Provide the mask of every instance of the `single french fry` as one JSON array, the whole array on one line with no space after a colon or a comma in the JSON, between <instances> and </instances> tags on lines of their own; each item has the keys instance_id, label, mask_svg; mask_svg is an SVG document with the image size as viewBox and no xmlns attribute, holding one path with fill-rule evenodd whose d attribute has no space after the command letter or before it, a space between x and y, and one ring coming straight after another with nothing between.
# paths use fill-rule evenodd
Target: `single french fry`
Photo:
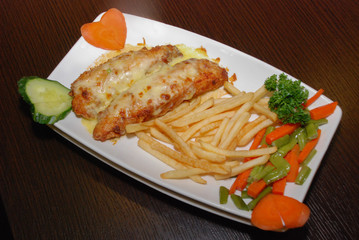
<instances>
[{"instance_id":1,"label":"single french fry","mask_svg":"<svg viewBox=\"0 0 359 240\"><path fill-rule=\"evenodd\" d=\"M188 109L190 108L190 104L187 100L186 102L183 102L183 103L173 110L169 112L163 116L159 118L161 121L166 122L172 121L182 116L187 113L188 113ZM192 104L191 106L191 110L194 105L195 107L195 104Z\"/></svg>"},{"instance_id":2,"label":"single french fry","mask_svg":"<svg viewBox=\"0 0 359 240\"><path fill-rule=\"evenodd\" d=\"M214 136L218 130L219 125L217 125L216 128L213 129L204 133L201 133L201 130L200 132L202 137L203 136Z\"/></svg>"},{"instance_id":3,"label":"single french fry","mask_svg":"<svg viewBox=\"0 0 359 240\"><path fill-rule=\"evenodd\" d=\"M173 142L165 135L156 128L154 127L150 127L149 131L151 135L152 136L157 139L161 141L166 143L173 144Z\"/></svg>"},{"instance_id":4,"label":"single french fry","mask_svg":"<svg viewBox=\"0 0 359 240\"><path fill-rule=\"evenodd\" d=\"M274 122L276 122L278 119L277 114L271 111L267 108L257 103L254 103L253 108L257 113L262 114L269 118L270 119Z\"/></svg>"},{"instance_id":5,"label":"single french fry","mask_svg":"<svg viewBox=\"0 0 359 240\"><path fill-rule=\"evenodd\" d=\"M200 137L196 137L196 140L201 140L205 142L211 142L212 141L214 136L204 136Z\"/></svg>"},{"instance_id":6,"label":"single french fry","mask_svg":"<svg viewBox=\"0 0 359 240\"><path fill-rule=\"evenodd\" d=\"M227 125L229 121L229 118L227 117L225 117L221 123L221 124L218 129L218 130L214 136L211 142L212 145L217 146L222 137L223 133L226 128Z\"/></svg>"},{"instance_id":7,"label":"single french fry","mask_svg":"<svg viewBox=\"0 0 359 240\"><path fill-rule=\"evenodd\" d=\"M251 160L251 161L246 162L236 167L232 168L231 176L235 176L250 168L267 163L270 157L270 155L268 154L266 155L264 155Z\"/></svg>"},{"instance_id":8,"label":"single french fry","mask_svg":"<svg viewBox=\"0 0 359 240\"><path fill-rule=\"evenodd\" d=\"M239 161L226 161L224 164L225 166L230 168L231 169L240 165L242 163Z\"/></svg>"},{"instance_id":9,"label":"single french fry","mask_svg":"<svg viewBox=\"0 0 359 240\"><path fill-rule=\"evenodd\" d=\"M277 151L277 147L260 148L251 150L227 150L216 147L211 144L198 140L201 145L203 149L228 157L230 159L242 158L251 157L256 157L260 156L274 153Z\"/></svg>"},{"instance_id":10,"label":"single french fry","mask_svg":"<svg viewBox=\"0 0 359 240\"><path fill-rule=\"evenodd\" d=\"M191 112L184 116L182 117L187 117L191 115L196 113L201 112L213 106L214 104L214 98L210 98L208 99L202 103L196 108Z\"/></svg>"},{"instance_id":11,"label":"single french fry","mask_svg":"<svg viewBox=\"0 0 359 240\"><path fill-rule=\"evenodd\" d=\"M151 143L153 141L155 141L153 137L149 136L149 135L142 131L137 132L135 133L137 137L141 140L146 141L144 142Z\"/></svg>"},{"instance_id":12,"label":"single french fry","mask_svg":"<svg viewBox=\"0 0 359 240\"><path fill-rule=\"evenodd\" d=\"M269 108L268 103L270 98L268 97L263 97L265 98L261 98L261 99L257 101L258 104L266 108Z\"/></svg>"},{"instance_id":13,"label":"single french fry","mask_svg":"<svg viewBox=\"0 0 359 240\"><path fill-rule=\"evenodd\" d=\"M230 93L230 94L234 96L237 95L243 94L245 93L241 91L232 84L228 82L225 82L224 85L224 89Z\"/></svg>"},{"instance_id":14,"label":"single french fry","mask_svg":"<svg viewBox=\"0 0 359 240\"><path fill-rule=\"evenodd\" d=\"M182 127L172 127L173 130L179 134L179 133L183 133L189 129L189 126L186 126ZM171 123L166 124L168 125Z\"/></svg>"},{"instance_id":15,"label":"single french fry","mask_svg":"<svg viewBox=\"0 0 359 240\"><path fill-rule=\"evenodd\" d=\"M213 122L205 126L199 130L200 136L202 136L206 134L208 135L209 132L215 129L218 130L216 129L220 126L221 122L222 121L215 121L217 122ZM216 132L215 130L213 134Z\"/></svg>"},{"instance_id":16,"label":"single french fry","mask_svg":"<svg viewBox=\"0 0 359 240\"><path fill-rule=\"evenodd\" d=\"M145 122L139 123L135 123L126 125L125 129L126 131L126 133L133 133L141 131L147 130L151 127L154 126L154 120L150 120Z\"/></svg>"},{"instance_id":17,"label":"single french fry","mask_svg":"<svg viewBox=\"0 0 359 240\"><path fill-rule=\"evenodd\" d=\"M164 179L181 179L188 178L195 175L199 175L204 174L209 172L200 168L191 168L189 169L182 169L172 170L161 174L160 176Z\"/></svg>"},{"instance_id":18,"label":"single french fry","mask_svg":"<svg viewBox=\"0 0 359 240\"><path fill-rule=\"evenodd\" d=\"M226 179L230 177L236 176L241 173L245 171L258 165L266 164L265 163L269 161L270 155L264 155L262 156L261 156L241 164L232 168L232 172L231 170L230 174L224 175L220 175L216 174L215 177L217 180L221 180Z\"/></svg>"},{"instance_id":19,"label":"single french fry","mask_svg":"<svg viewBox=\"0 0 359 240\"><path fill-rule=\"evenodd\" d=\"M223 138L224 140L219 146L219 148L226 149L230 146L232 142L238 134L241 129L244 125L249 119L250 118L250 114L248 112L244 112L238 119L235 123L227 136L222 136L222 140Z\"/></svg>"},{"instance_id":20,"label":"single french fry","mask_svg":"<svg viewBox=\"0 0 359 240\"><path fill-rule=\"evenodd\" d=\"M232 111L228 112L226 112L215 115L214 115L199 122L190 127L186 132L182 135L181 136L184 141L188 141L193 135L203 127L210 123L218 121L226 117L230 117L234 115L234 112Z\"/></svg>"},{"instance_id":21,"label":"single french fry","mask_svg":"<svg viewBox=\"0 0 359 240\"><path fill-rule=\"evenodd\" d=\"M185 118L182 118L172 122L171 125L174 126L185 126L208 118L217 114L225 112L242 105L247 102L251 100L253 96L253 93L246 93L242 95L238 95L231 98L226 99L222 102L217 105L213 106L213 107L202 112L197 113L192 115Z\"/></svg>"},{"instance_id":22,"label":"single french fry","mask_svg":"<svg viewBox=\"0 0 359 240\"><path fill-rule=\"evenodd\" d=\"M205 150L199 146L198 146L193 142L191 142L191 147L194 153L198 158L207 160L211 162L215 162L220 163L225 161L226 159L227 158L223 155L218 154L210 151Z\"/></svg>"},{"instance_id":23,"label":"single french fry","mask_svg":"<svg viewBox=\"0 0 359 240\"><path fill-rule=\"evenodd\" d=\"M218 99L214 99L214 104L215 106L222 103L229 100L227 99L229 98L216 98Z\"/></svg>"},{"instance_id":24,"label":"single french fry","mask_svg":"<svg viewBox=\"0 0 359 240\"><path fill-rule=\"evenodd\" d=\"M258 132L264 128L265 128L273 124L274 123L272 120L268 119L264 121L257 125L244 135L238 142L238 146L244 146L248 144L254 137Z\"/></svg>"},{"instance_id":25,"label":"single french fry","mask_svg":"<svg viewBox=\"0 0 359 240\"><path fill-rule=\"evenodd\" d=\"M268 92L265 87L265 85L262 85L261 87L254 92L254 96L252 100L253 102L257 102L257 101L265 96Z\"/></svg>"}]
</instances>

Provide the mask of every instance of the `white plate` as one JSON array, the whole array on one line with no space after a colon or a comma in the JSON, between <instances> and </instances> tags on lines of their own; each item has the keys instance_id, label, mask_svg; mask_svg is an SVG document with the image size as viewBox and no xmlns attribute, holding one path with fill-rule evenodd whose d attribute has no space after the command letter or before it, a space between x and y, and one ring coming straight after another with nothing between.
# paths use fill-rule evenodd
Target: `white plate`
<instances>
[{"instance_id":1,"label":"white plate","mask_svg":"<svg viewBox=\"0 0 359 240\"><path fill-rule=\"evenodd\" d=\"M204 178L209 182L205 185L197 184L189 180L165 180L160 178L160 174L170 169L170 168L138 147L136 138L122 137L115 146L112 142L101 142L95 141L82 124L80 119L72 113L63 120L55 124L52 128L60 134L94 156L122 172L155 189L182 201L205 210L246 224L250 224L250 212L238 210L230 200L226 205L219 205L219 187L223 185L229 188L233 180L216 181L210 176ZM151 20L131 15L125 14L128 30L127 43L133 44L142 43L144 38L147 44L151 46L166 44L184 44L193 48L204 47L211 58L220 58L220 64L230 70L229 75L236 73L238 80L234 83L239 89L247 91L253 91L260 87L268 76L283 72L263 62L235 49L194 33L175 27ZM106 51L91 46L81 37L55 69L48 78L59 81L67 87L101 55ZM302 187L289 183L284 194L303 201L315 174L335 132L340 121L342 112L338 106L336 110L328 119L329 123L322 127L322 136L317 146L318 152L310 164L312 172L308 179ZM327 97L323 96L312 106L317 106L331 102ZM315 90L304 84L309 91L311 96ZM98 21L102 15L99 15L94 21Z\"/></svg>"}]
</instances>

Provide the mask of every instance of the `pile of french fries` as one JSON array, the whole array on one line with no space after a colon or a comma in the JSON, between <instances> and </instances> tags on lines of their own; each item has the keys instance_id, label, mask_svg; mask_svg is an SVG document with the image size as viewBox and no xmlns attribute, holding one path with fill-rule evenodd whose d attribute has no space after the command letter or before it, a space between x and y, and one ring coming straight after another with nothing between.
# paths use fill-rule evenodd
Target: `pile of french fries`
<instances>
[{"instance_id":1,"label":"pile of french fries","mask_svg":"<svg viewBox=\"0 0 359 240\"><path fill-rule=\"evenodd\" d=\"M198 183L206 184L207 180L203 179L203 175L211 175L217 180L227 179L257 165L266 164L271 154L277 151L277 147L271 147L247 150L246 146L251 142L256 134L261 130L276 123L277 119L276 114L270 111L268 107L269 94L264 85L254 92L245 92L241 91L229 82L225 82L224 87L185 102L165 115L156 119L141 123L127 125L126 132L135 134L138 138L138 146L174 169L160 175L165 179L180 179L189 178ZM242 162L247 157L254 158L250 161Z\"/></svg>"}]
</instances>

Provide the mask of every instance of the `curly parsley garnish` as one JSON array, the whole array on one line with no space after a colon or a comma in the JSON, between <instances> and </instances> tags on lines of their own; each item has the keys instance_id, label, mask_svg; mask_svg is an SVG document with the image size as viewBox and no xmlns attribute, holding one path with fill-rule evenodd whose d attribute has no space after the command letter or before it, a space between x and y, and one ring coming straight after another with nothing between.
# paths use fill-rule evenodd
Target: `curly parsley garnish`
<instances>
[{"instance_id":1,"label":"curly parsley garnish","mask_svg":"<svg viewBox=\"0 0 359 240\"><path fill-rule=\"evenodd\" d=\"M279 75L279 80L277 75L273 75L266 79L265 83L265 87L268 91L273 92L273 95L271 96L268 104L271 111L275 112L280 120L284 123L299 123L303 124L307 123L310 119L310 115L308 111L302 106L302 103L305 103L308 97L308 90L301 86L301 81L297 80L293 81L287 78L289 77L283 73Z\"/></svg>"}]
</instances>

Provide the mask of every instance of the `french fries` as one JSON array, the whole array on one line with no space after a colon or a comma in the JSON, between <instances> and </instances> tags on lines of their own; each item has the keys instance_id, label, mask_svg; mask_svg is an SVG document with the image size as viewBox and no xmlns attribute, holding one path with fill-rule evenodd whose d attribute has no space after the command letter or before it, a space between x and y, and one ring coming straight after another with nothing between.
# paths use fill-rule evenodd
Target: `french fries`
<instances>
[{"instance_id":1,"label":"french fries","mask_svg":"<svg viewBox=\"0 0 359 240\"><path fill-rule=\"evenodd\" d=\"M174 110L159 118L142 123L128 125L125 130L129 133L135 133L138 138L138 146L173 169L159 175L164 179L189 179L201 184L206 184L205 176L211 176L218 180L228 179L250 168L268 162L270 154L277 151L277 147L270 147L251 150L244 150L260 130L274 124L277 120L277 116L269 110L267 106L268 98L266 90L263 86L254 92L242 92L229 82L220 90L216 90L183 103ZM243 163L243 159L248 157L255 158ZM225 90L227 95L222 94Z\"/></svg>"}]
</instances>

